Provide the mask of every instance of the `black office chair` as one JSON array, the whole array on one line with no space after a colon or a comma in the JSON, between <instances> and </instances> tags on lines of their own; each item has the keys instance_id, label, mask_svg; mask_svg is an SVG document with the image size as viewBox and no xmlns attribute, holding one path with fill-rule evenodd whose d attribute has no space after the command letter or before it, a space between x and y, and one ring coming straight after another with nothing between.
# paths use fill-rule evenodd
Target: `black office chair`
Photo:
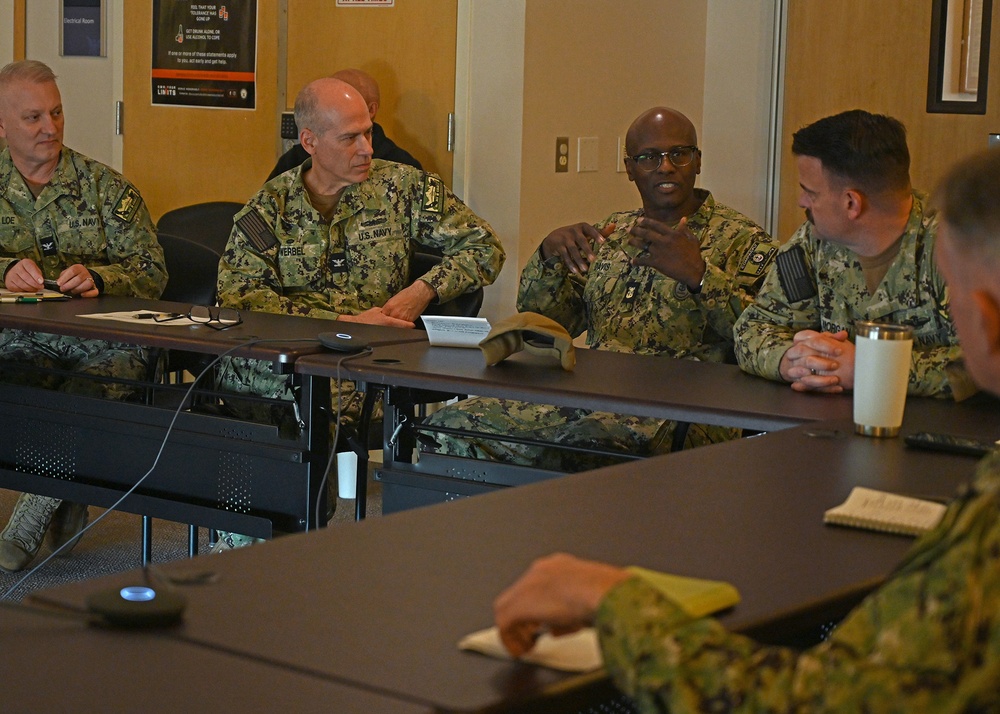
<instances>
[{"instance_id":1,"label":"black office chair","mask_svg":"<svg viewBox=\"0 0 1000 714\"><path fill-rule=\"evenodd\" d=\"M426 314L434 315L470 317L477 316L482 306L484 294L483 287L463 294L449 301L442 303L431 303L426 310ZM416 252L411 256L409 277L411 283L426 273L441 262L441 257L428 253ZM422 322L417 320L417 327L424 330Z\"/></svg>"},{"instance_id":2,"label":"black office chair","mask_svg":"<svg viewBox=\"0 0 1000 714\"><path fill-rule=\"evenodd\" d=\"M157 238L163 250L169 278L161 299L171 301L188 303L192 305L214 305L216 301L216 291L218 267L222 251L199 242L158 229Z\"/></svg>"},{"instance_id":3,"label":"black office chair","mask_svg":"<svg viewBox=\"0 0 1000 714\"><path fill-rule=\"evenodd\" d=\"M224 250L233 226L233 216L243 208L243 204L229 201L213 201L186 206L171 210L161 216L157 224L157 230L206 245L221 254Z\"/></svg>"}]
</instances>

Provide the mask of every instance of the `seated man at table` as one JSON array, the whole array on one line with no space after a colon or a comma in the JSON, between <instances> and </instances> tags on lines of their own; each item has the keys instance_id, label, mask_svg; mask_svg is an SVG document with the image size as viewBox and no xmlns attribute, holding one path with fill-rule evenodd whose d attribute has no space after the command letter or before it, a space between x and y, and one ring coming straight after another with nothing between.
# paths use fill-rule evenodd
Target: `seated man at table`
<instances>
[{"instance_id":1,"label":"seated man at table","mask_svg":"<svg viewBox=\"0 0 1000 714\"><path fill-rule=\"evenodd\" d=\"M439 177L405 165L373 159L370 140L372 124L363 98L353 87L337 78L322 78L307 85L296 98L295 113L302 145L311 156L303 165L270 181L235 218L235 225L219 266L219 303L225 307L410 328L432 301L444 302L493 282L503 265L505 253L493 229L446 188ZM269 365L234 358L222 368L221 382L225 388L272 398L293 399L291 378L271 374ZM418 244L442 252L442 262L410 284L409 259ZM342 424L357 420L362 399L350 383L342 383L340 397Z\"/></svg>"},{"instance_id":2,"label":"seated man at table","mask_svg":"<svg viewBox=\"0 0 1000 714\"><path fill-rule=\"evenodd\" d=\"M517 309L539 313L557 321L574 337L586 331L588 344L594 349L720 362L733 362L732 325L753 297L777 248L761 228L737 211L716 202L708 191L694 188L702 164L695 128L688 118L673 109L654 107L636 118L626 133L626 172L638 189L643 208L614 214L595 225L582 223L557 229L547 236L521 273ZM427 424L523 437L567 445L646 455L733 438L735 430L600 412L527 404L507 399L475 398L433 413ZM563 471L578 471L602 465L616 459L488 438L470 438L434 433L433 437L444 453Z\"/></svg>"},{"instance_id":3,"label":"seated man at table","mask_svg":"<svg viewBox=\"0 0 1000 714\"><path fill-rule=\"evenodd\" d=\"M904 126L894 118L853 110L820 120L795 132L792 144L800 180L799 206L805 208L807 220L782 249L753 305L746 309L736 324L736 353L742 370L778 381L785 380L797 391L839 392L853 388L855 322L861 320L912 325L914 336L909 394L964 398L975 390L961 366L961 353L950 317L948 294L933 257L937 221L924 196L910 187L909 158Z\"/></svg>"},{"instance_id":4,"label":"seated man at table","mask_svg":"<svg viewBox=\"0 0 1000 714\"><path fill-rule=\"evenodd\" d=\"M409 165L418 169L422 168L420 162L386 136L384 129L375 120L381 101L380 90L377 82L372 76L359 69L350 68L335 72L331 77L345 81L357 90L365 100L372 123L371 144L374 158L387 161L392 161ZM280 157L267 179L269 181L284 172L299 166L310 156L301 143L297 143Z\"/></svg>"},{"instance_id":5,"label":"seated man at table","mask_svg":"<svg viewBox=\"0 0 1000 714\"><path fill-rule=\"evenodd\" d=\"M13 62L0 70L0 136L6 139L7 149L0 153L0 272L6 290L34 292L43 289L43 280L55 280L61 292L82 298L92 298L105 293L158 298L167 280L162 251L156 240L152 222L138 191L117 172L62 145L64 122L60 93L51 69L39 61ZM100 380L102 376L141 380L148 373L148 353L130 345L18 330L0 331L0 362L66 370L99 378L63 378L3 369L3 379L113 399L125 399L133 393L128 385ZM23 569L35 556L48 529L53 549L73 539L87 521L87 505L63 503L58 499L22 493L6 528L0 534L0 567L12 571Z\"/></svg>"},{"instance_id":6,"label":"seated man at table","mask_svg":"<svg viewBox=\"0 0 1000 714\"><path fill-rule=\"evenodd\" d=\"M637 701L641 712L740 711L769 712L812 711L990 712L1000 710L1000 452L994 451L981 462L972 485L953 502L937 527L922 537L887 582L853 611L824 642L804 652L765 645L727 631L713 618L692 619L645 578L613 566L558 554L538 561L494 602L495 620L507 649L518 657L531 649L539 632L568 633L592 623L597 629L605 665L619 688ZM943 182L937 196L942 221L936 251L951 292L954 317L970 372L981 386L1000 395L1000 203L1000 153L993 150L962 161Z\"/></svg>"}]
</instances>

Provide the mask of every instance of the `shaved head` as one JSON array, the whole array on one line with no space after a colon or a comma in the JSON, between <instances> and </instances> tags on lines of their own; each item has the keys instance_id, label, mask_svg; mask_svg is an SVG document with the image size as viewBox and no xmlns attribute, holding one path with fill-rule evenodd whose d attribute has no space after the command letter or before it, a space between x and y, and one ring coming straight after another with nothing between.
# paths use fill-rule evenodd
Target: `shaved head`
<instances>
[{"instance_id":1,"label":"shaved head","mask_svg":"<svg viewBox=\"0 0 1000 714\"><path fill-rule=\"evenodd\" d=\"M307 129L316 134L322 134L337 122L338 118L351 114L359 104L367 114L365 100L353 86L343 80L328 77L315 80L304 87L297 96L294 109L295 120L300 132Z\"/></svg>"},{"instance_id":2,"label":"shaved head","mask_svg":"<svg viewBox=\"0 0 1000 714\"><path fill-rule=\"evenodd\" d=\"M685 137L684 142L688 145L697 146L697 135L694 125L685 115L673 109L665 107L655 107L646 111L633 121L626 134L626 151L630 154L634 154L642 148L643 139L650 134L656 134L666 130L669 134Z\"/></svg>"}]
</instances>

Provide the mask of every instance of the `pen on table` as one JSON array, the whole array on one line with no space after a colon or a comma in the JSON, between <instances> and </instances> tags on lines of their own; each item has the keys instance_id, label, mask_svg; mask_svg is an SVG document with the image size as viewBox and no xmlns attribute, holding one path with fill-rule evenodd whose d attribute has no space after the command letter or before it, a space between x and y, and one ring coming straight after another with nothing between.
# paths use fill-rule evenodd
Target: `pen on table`
<instances>
[{"instance_id":1,"label":"pen on table","mask_svg":"<svg viewBox=\"0 0 1000 714\"><path fill-rule=\"evenodd\" d=\"M154 319L158 318L163 319L181 317L182 315L174 313L138 313L133 315L133 319Z\"/></svg>"},{"instance_id":2,"label":"pen on table","mask_svg":"<svg viewBox=\"0 0 1000 714\"><path fill-rule=\"evenodd\" d=\"M36 297L41 297L44 293L36 293L32 296L8 296L0 297L0 303L34 302L37 302Z\"/></svg>"}]
</instances>

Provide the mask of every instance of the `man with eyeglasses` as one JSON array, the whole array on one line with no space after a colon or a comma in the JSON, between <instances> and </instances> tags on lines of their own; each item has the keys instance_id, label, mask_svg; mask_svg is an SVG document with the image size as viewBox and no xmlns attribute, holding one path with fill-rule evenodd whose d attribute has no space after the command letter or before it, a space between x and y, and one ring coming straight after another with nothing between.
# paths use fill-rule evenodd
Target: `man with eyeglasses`
<instances>
[{"instance_id":1,"label":"man with eyeglasses","mask_svg":"<svg viewBox=\"0 0 1000 714\"><path fill-rule=\"evenodd\" d=\"M574 338L586 331L589 347L620 352L734 363L732 326L743 308L751 301L778 247L758 225L738 212L717 202L707 190L694 188L702 158L693 124L681 112L657 106L638 116L627 131L625 166L629 180L635 182L643 206L639 209L617 213L594 225L582 223L560 228L548 234L521 273L517 310L539 313L560 322ZM607 449L631 454L650 455L732 438L736 433L731 429L590 411L527 404L513 400L474 398L432 414L427 424L484 432L493 435L509 434L568 445ZM434 433L440 451L454 455L495 460L562 471L577 471L602 465L617 459L482 438L473 439Z\"/></svg>"},{"instance_id":2,"label":"man with eyeglasses","mask_svg":"<svg viewBox=\"0 0 1000 714\"><path fill-rule=\"evenodd\" d=\"M857 320L896 323L914 327L909 394L964 398L975 390L961 365L961 354L950 315L948 293L933 257L937 220L924 195L912 189L909 174L910 159L904 127L897 119L854 109L818 121L795 132L792 143L800 180L799 206L805 209L807 219L782 249L754 304L745 310L736 325L736 352L742 370L774 380L789 382L794 390L837 393L854 388L854 325Z\"/></svg>"},{"instance_id":3,"label":"man with eyeglasses","mask_svg":"<svg viewBox=\"0 0 1000 714\"><path fill-rule=\"evenodd\" d=\"M157 241L150 216L136 188L114 170L63 146L64 114L54 72L42 62L26 60L8 64L0 72L0 136L7 140L7 149L0 153L0 271L3 287L16 292L39 292L51 280L59 291L82 299L104 294L159 298L168 280L162 250ZM61 378L11 370L3 379L112 399L126 399L135 391L130 385L99 380L106 377L140 380L147 375L149 354L132 345L18 330L0 330L0 362L66 370L93 378ZM21 494L6 528L0 534L0 568L10 571L21 570L35 557L46 534L53 549L72 542L86 522L88 507L34 494Z\"/></svg>"},{"instance_id":4,"label":"man with eyeglasses","mask_svg":"<svg viewBox=\"0 0 1000 714\"><path fill-rule=\"evenodd\" d=\"M769 645L729 631L712 617L691 617L650 572L558 554L539 559L493 602L494 616L503 644L517 658L532 650L540 632L569 633L591 624L596 628L605 667L617 686L632 698L640 712L1000 712L1000 450L995 449L980 462L971 481L952 502L937 527L921 536L882 586L862 601L824 641L806 650ZM934 250L950 289L956 324L970 372L985 389L1000 396L1000 157L1000 151L988 150L960 162L943 180L934 201L941 209L941 226Z\"/></svg>"}]
</instances>

